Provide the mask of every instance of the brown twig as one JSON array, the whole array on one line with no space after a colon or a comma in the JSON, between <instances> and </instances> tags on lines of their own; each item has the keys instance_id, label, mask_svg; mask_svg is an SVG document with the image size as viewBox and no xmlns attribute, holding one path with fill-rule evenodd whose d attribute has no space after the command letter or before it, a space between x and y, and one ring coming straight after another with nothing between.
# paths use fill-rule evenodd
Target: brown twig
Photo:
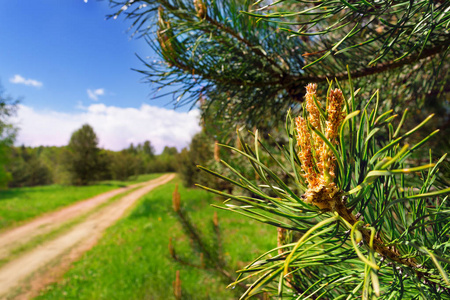
<instances>
[{"instance_id":1,"label":"brown twig","mask_svg":"<svg viewBox=\"0 0 450 300\"><path fill-rule=\"evenodd\" d=\"M387 258L392 261L405 265L411 268L419 268L415 260L411 259L402 258L400 253L394 246L390 247L386 246L385 244L379 236L376 236L373 242L374 250L383 256ZM344 204L341 200L336 200L336 206L335 208L337 213L352 226L358 222L357 218L356 218ZM369 245L370 237L370 232L367 230L361 230L365 243Z\"/></svg>"}]
</instances>

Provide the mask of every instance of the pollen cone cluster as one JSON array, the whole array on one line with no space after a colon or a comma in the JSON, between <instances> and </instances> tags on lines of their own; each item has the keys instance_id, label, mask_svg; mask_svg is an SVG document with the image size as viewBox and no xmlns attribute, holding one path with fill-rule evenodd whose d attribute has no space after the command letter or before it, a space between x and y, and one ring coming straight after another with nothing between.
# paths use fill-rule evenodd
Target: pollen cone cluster
<instances>
[{"instance_id":1,"label":"pollen cone cluster","mask_svg":"<svg viewBox=\"0 0 450 300\"><path fill-rule=\"evenodd\" d=\"M312 130L313 128L323 133L323 134L330 143L336 145L338 140L338 129L344 118L344 114L342 111L342 106L344 99L341 90L337 89L331 91L329 97L326 109L326 119L322 117L320 111L322 109L316 97L317 84L309 84L306 88L305 105L309 115L307 119L300 117L296 117L297 144L299 148L298 156L301 162L308 188L303 197L305 202L313 204L324 210L334 210L339 190L334 182L335 176L335 163L336 159L333 153L321 137Z\"/></svg>"},{"instance_id":2,"label":"pollen cone cluster","mask_svg":"<svg viewBox=\"0 0 450 300\"><path fill-rule=\"evenodd\" d=\"M200 19L204 19L207 15L207 8L205 2L202 0L194 0L194 4L196 11L197 15Z\"/></svg>"}]
</instances>

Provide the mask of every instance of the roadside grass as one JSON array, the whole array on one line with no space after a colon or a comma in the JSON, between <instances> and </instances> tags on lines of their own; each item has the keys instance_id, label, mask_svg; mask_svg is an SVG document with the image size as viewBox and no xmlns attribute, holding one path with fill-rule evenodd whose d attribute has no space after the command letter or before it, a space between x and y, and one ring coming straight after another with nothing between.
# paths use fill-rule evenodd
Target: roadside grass
<instances>
[{"instance_id":1,"label":"roadside grass","mask_svg":"<svg viewBox=\"0 0 450 300\"><path fill-rule=\"evenodd\" d=\"M184 234L181 226L172 210L172 194L176 183L180 183L179 178L157 188L142 198L137 206L129 215L107 230L104 236L96 246L89 251L68 271L60 282L47 287L36 299L174 299L173 287L176 271L180 271L182 294L182 299L237 299L240 291L226 289L227 282L223 281L216 273L183 265L174 261L170 256L168 248L169 238L172 237L177 253L193 264L199 264L200 258L191 251L190 238ZM186 189L180 185L181 202L184 209L188 211L189 217L201 232L211 240L213 212L217 210L223 243L223 254L233 271L241 268L258 254L275 246L276 236L270 227L244 218L238 215L212 208L210 203L217 203L212 194L198 189Z\"/></svg>"},{"instance_id":2,"label":"roadside grass","mask_svg":"<svg viewBox=\"0 0 450 300\"><path fill-rule=\"evenodd\" d=\"M129 179L125 181L113 180L103 181L98 184L109 185L113 185L126 186L143 182L151 180L156 178L159 177L165 173L153 173L151 174L143 174L135 176L130 177Z\"/></svg>"},{"instance_id":3,"label":"roadside grass","mask_svg":"<svg viewBox=\"0 0 450 300\"><path fill-rule=\"evenodd\" d=\"M137 177L129 181L105 181L87 186L77 186L55 185L31 187L13 188L5 190L0 190L0 231L4 230L21 222L68 205L78 201L87 199L102 193L125 186L150 180L161 176L161 174L145 174Z\"/></svg>"}]
</instances>

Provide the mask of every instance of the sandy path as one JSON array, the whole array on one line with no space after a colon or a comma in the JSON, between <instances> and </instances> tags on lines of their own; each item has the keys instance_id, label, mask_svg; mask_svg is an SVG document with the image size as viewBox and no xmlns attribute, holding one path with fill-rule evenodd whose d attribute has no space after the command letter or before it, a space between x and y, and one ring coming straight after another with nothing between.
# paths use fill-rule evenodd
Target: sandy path
<instances>
[{"instance_id":1,"label":"sandy path","mask_svg":"<svg viewBox=\"0 0 450 300\"><path fill-rule=\"evenodd\" d=\"M0 270L0 298L14 288L19 287L22 282L34 273L47 265L74 247L81 249L88 249L87 245L98 239L106 228L112 225L141 197L154 188L168 182L174 178L175 174L168 174L151 181L144 186L94 213L82 222L76 225L63 235L58 237L43 244L4 265ZM72 250L71 257L72 261L81 256L82 252L80 251L74 256Z\"/></svg>"},{"instance_id":2,"label":"sandy path","mask_svg":"<svg viewBox=\"0 0 450 300\"><path fill-rule=\"evenodd\" d=\"M59 227L63 224L76 218L106 202L111 198L119 194L134 188L146 184L144 183L139 183L107 192L86 200L81 201L51 213L47 213L21 226L11 229L0 234L0 260L8 257L12 251L36 237L40 235L46 234Z\"/></svg>"}]
</instances>

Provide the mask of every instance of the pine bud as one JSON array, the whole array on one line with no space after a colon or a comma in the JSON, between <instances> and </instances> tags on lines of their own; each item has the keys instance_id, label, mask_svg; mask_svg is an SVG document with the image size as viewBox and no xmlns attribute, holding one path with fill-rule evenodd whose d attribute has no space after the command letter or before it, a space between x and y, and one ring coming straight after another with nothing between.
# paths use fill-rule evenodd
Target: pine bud
<instances>
[{"instance_id":1,"label":"pine bud","mask_svg":"<svg viewBox=\"0 0 450 300\"><path fill-rule=\"evenodd\" d=\"M182 299L181 289L181 285L180 272L178 269L176 272L176 278L174 282L173 283L173 288L175 299L179 300Z\"/></svg>"},{"instance_id":2,"label":"pine bud","mask_svg":"<svg viewBox=\"0 0 450 300\"><path fill-rule=\"evenodd\" d=\"M175 189L172 196L172 202L174 211L177 212L180 210L180 195L178 191L178 184L176 184Z\"/></svg>"},{"instance_id":3,"label":"pine bud","mask_svg":"<svg viewBox=\"0 0 450 300\"><path fill-rule=\"evenodd\" d=\"M219 222L217 212L214 212L213 223L215 227L218 227L219 226Z\"/></svg>"},{"instance_id":4,"label":"pine bud","mask_svg":"<svg viewBox=\"0 0 450 300\"><path fill-rule=\"evenodd\" d=\"M214 159L216 162L220 162L220 149L218 141L215 141L214 148Z\"/></svg>"},{"instance_id":5,"label":"pine bud","mask_svg":"<svg viewBox=\"0 0 450 300\"><path fill-rule=\"evenodd\" d=\"M197 15L200 19L204 19L207 15L207 9L206 4L202 1L204 0L194 0L194 4L196 11Z\"/></svg>"},{"instance_id":6,"label":"pine bud","mask_svg":"<svg viewBox=\"0 0 450 300\"><path fill-rule=\"evenodd\" d=\"M200 253L200 262L201 268L205 268L204 254L202 253Z\"/></svg>"}]
</instances>

